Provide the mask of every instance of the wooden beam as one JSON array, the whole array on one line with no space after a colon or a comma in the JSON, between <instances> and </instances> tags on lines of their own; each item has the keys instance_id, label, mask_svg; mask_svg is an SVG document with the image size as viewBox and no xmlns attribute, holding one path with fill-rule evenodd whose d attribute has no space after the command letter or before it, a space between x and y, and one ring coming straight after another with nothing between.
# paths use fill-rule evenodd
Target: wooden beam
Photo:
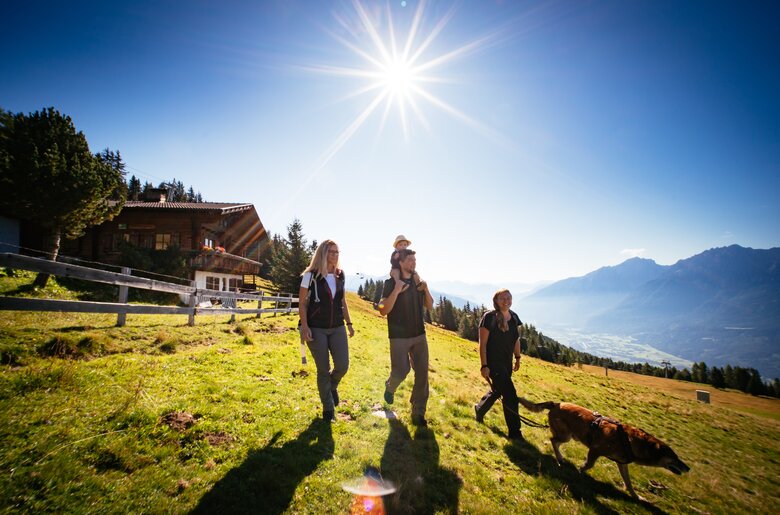
<instances>
[{"instance_id":1,"label":"wooden beam","mask_svg":"<svg viewBox=\"0 0 780 515\"><path fill-rule=\"evenodd\" d=\"M156 314L189 314L193 313L193 308L187 307L144 305L111 303L84 301L74 301L47 299L39 299L16 297L0 297L0 310L23 311L45 311L68 312L103 313Z\"/></svg>"},{"instance_id":2,"label":"wooden beam","mask_svg":"<svg viewBox=\"0 0 780 515\"><path fill-rule=\"evenodd\" d=\"M75 265L15 254L7 253L0 253L0 266L5 267L21 269L63 277L67 277L122 286L126 286L141 289L180 294L191 294L195 289L191 286L179 285L171 283L106 271Z\"/></svg>"}]
</instances>

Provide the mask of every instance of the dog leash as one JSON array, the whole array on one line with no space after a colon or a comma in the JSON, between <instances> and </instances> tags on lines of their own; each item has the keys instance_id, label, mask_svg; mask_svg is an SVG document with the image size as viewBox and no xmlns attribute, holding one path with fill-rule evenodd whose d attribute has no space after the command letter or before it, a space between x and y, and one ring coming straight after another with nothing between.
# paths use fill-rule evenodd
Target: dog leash
<instances>
[{"instance_id":1,"label":"dog leash","mask_svg":"<svg viewBox=\"0 0 780 515\"><path fill-rule=\"evenodd\" d=\"M531 427L538 428L548 428L549 426L535 421L521 415L516 411L511 408L506 408L511 412L517 415L522 422ZM490 387L491 391L495 391L492 382L489 377L485 379Z\"/></svg>"}]
</instances>

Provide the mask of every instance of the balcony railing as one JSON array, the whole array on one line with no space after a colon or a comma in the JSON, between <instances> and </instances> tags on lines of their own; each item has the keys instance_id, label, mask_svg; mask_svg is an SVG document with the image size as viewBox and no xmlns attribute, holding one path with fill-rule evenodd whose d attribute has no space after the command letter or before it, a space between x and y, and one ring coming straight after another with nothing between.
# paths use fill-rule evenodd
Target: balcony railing
<instances>
[{"instance_id":1,"label":"balcony railing","mask_svg":"<svg viewBox=\"0 0 780 515\"><path fill-rule=\"evenodd\" d=\"M240 274L247 274L254 275L259 274L261 263L239 256L214 250L203 250L193 255L189 261L190 266L195 270L210 271L219 273Z\"/></svg>"}]
</instances>

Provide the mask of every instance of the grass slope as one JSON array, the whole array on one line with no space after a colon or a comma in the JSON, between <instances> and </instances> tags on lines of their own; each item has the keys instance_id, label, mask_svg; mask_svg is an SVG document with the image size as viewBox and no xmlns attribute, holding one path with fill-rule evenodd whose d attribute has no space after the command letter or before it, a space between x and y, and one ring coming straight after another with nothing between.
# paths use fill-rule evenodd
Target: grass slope
<instances>
[{"instance_id":1,"label":"grass slope","mask_svg":"<svg viewBox=\"0 0 780 515\"><path fill-rule=\"evenodd\" d=\"M525 358L514 380L521 394L534 400L567 400L641 427L670 444L693 470L680 478L664 470L630 466L635 489L650 502L637 502L627 496L615 464L601 459L587 476L578 474L575 465L556 465L545 429L524 428L528 445L508 445L500 405L492 409L483 426L473 419L473 405L484 392L475 345L438 328L429 328L430 372L429 430L409 425L410 376L397 391L395 409L400 419L387 421L371 414L380 404L389 362L385 321L366 303L350 294L349 300L357 333L350 343L351 367L340 388L339 420L332 424L321 423L314 366L300 366L295 316L241 319L228 325L228 316L197 319L196 327L188 327L184 316L128 316L128 326L116 329L114 316L0 312L0 442L0 512L186 512L345 513L352 497L340 488L340 482L359 476L366 466L375 466L400 489L385 501L388 512L543 513L716 513L773 512L780 494L780 421L775 417L739 411L728 406L704 405L663 389ZM194 415L196 423L177 431L163 417L180 411ZM577 466L584 460L585 447L573 442L563 446L563 454ZM68 359L47 356L51 353L72 356Z\"/></svg>"}]
</instances>

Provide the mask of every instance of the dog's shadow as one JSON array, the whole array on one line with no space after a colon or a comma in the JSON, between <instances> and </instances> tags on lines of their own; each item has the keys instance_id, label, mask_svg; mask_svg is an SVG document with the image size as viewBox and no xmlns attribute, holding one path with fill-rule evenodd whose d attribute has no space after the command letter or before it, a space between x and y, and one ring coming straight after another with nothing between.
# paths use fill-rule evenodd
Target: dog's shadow
<instances>
[{"instance_id":1,"label":"dog's shadow","mask_svg":"<svg viewBox=\"0 0 780 515\"><path fill-rule=\"evenodd\" d=\"M625 492L608 483L598 481L586 473L580 473L577 467L568 461L564 461L563 465L559 465L554 456L541 452L533 445L524 440L505 445L505 451L510 460L524 472L529 475L534 476L544 475L564 483L571 496L578 501L585 504L597 513L616 514L620 512L602 503L601 498L607 498L637 503L649 512L655 514L665 514L666 512L645 501L635 499Z\"/></svg>"}]
</instances>

